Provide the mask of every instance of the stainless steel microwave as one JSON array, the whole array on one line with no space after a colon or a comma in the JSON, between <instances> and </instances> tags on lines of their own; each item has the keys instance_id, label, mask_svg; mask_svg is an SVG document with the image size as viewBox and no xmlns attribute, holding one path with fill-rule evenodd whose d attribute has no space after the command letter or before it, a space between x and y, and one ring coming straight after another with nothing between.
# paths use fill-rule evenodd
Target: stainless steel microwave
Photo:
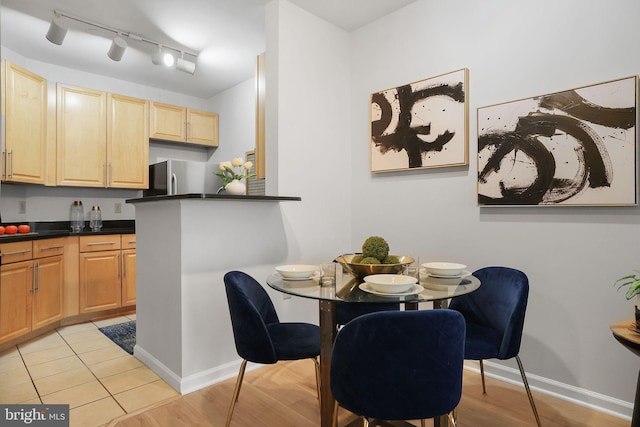
<instances>
[{"instance_id":1,"label":"stainless steel microwave","mask_svg":"<svg viewBox=\"0 0 640 427\"><path fill-rule=\"evenodd\" d=\"M149 165L149 186L148 190L143 190L143 196L173 195L180 194L201 193L205 193L205 167L206 163L202 162L175 160L168 160Z\"/></svg>"}]
</instances>

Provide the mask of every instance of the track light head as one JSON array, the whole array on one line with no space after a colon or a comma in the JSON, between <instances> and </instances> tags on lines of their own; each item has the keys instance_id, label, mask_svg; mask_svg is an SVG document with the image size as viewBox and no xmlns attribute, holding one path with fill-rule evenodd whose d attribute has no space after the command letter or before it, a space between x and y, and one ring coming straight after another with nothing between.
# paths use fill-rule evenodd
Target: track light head
<instances>
[{"instance_id":1,"label":"track light head","mask_svg":"<svg viewBox=\"0 0 640 427\"><path fill-rule=\"evenodd\" d=\"M59 15L55 14L52 20L48 31L46 35L47 40L54 44L58 45L62 45L67 32L67 28L62 25L61 20Z\"/></svg>"},{"instance_id":2,"label":"track light head","mask_svg":"<svg viewBox=\"0 0 640 427\"><path fill-rule=\"evenodd\" d=\"M107 53L108 57L114 61L120 61L127 47L126 41L118 34L113 40L110 48Z\"/></svg>"},{"instance_id":3,"label":"track light head","mask_svg":"<svg viewBox=\"0 0 640 427\"><path fill-rule=\"evenodd\" d=\"M182 53L180 58L177 59L177 61L176 68L181 71L191 74L195 74L196 63L184 59L184 53Z\"/></svg>"},{"instance_id":4,"label":"track light head","mask_svg":"<svg viewBox=\"0 0 640 427\"><path fill-rule=\"evenodd\" d=\"M173 67L175 60L174 56L170 53L166 51L159 45L158 47L158 51L152 55L152 63L156 65L163 65L169 67Z\"/></svg>"}]
</instances>

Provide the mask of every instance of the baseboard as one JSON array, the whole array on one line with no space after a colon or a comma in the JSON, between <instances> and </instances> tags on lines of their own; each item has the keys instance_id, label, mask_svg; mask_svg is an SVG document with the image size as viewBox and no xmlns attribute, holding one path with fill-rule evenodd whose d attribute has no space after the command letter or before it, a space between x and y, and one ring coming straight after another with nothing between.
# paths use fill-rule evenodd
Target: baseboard
<instances>
[{"instance_id":1,"label":"baseboard","mask_svg":"<svg viewBox=\"0 0 640 427\"><path fill-rule=\"evenodd\" d=\"M184 395L237 376L241 363L241 359L231 362L185 377L181 377L159 361L139 345L134 345L134 356L142 362L159 376L173 388L180 393ZM246 372L251 371L263 365L251 363L247 363Z\"/></svg>"},{"instance_id":2,"label":"baseboard","mask_svg":"<svg viewBox=\"0 0 640 427\"><path fill-rule=\"evenodd\" d=\"M526 373L527 379L530 387L532 391L541 393L601 412L626 420L631 420L633 409L633 403L614 398L581 388L573 386L533 374ZM519 370L489 361L484 361L484 366L485 376L510 383L524 388ZM472 362L465 362L465 369L479 373L480 372L478 362L470 361Z\"/></svg>"}]
</instances>

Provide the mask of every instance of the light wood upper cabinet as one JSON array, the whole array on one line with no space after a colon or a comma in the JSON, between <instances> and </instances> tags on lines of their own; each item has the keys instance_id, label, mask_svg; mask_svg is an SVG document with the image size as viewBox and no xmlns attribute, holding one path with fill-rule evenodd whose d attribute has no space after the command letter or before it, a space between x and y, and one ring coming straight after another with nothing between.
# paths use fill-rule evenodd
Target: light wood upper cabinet
<instances>
[{"instance_id":1,"label":"light wood upper cabinet","mask_svg":"<svg viewBox=\"0 0 640 427\"><path fill-rule=\"evenodd\" d=\"M218 114L214 113L191 109L187 109L187 142L218 147Z\"/></svg>"},{"instance_id":2,"label":"light wood upper cabinet","mask_svg":"<svg viewBox=\"0 0 640 427\"><path fill-rule=\"evenodd\" d=\"M154 102L150 102L150 138L164 140L197 144L218 147L218 114L209 112Z\"/></svg>"},{"instance_id":3,"label":"light wood upper cabinet","mask_svg":"<svg viewBox=\"0 0 640 427\"><path fill-rule=\"evenodd\" d=\"M108 106L107 125L107 153L108 169L107 174L109 187L139 189L148 187L149 130L147 125L149 116L149 101L115 94L108 94L107 99Z\"/></svg>"},{"instance_id":4,"label":"light wood upper cabinet","mask_svg":"<svg viewBox=\"0 0 640 427\"><path fill-rule=\"evenodd\" d=\"M148 187L148 101L99 91L62 85L58 85L57 184L71 186L142 189Z\"/></svg>"},{"instance_id":5,"label":"light wood upper cabinet","mask_svg":"<svg viewBox=\"0 0 640 427\"><path fill-rule=\"evenodd\" d=\"M2 65L2 113L5 118L5 145L2 151L2 180L8 182L19 182L35 184L44 184L46 177L46 143L47 121L47 80L10 62L4 61Z\"/></svg>"},{"instance_id":6,"label":"light wood upper cabinet","mask_svg":"<svg viewBox=\"0 0 640 427\"><path fill-rule=\"evenodd\" d=\"M150 137L157 139L181 142L186 142L186 108L154 102L150 102Z\"/></svg>"},{"instance_id":7,"label":"light wood upper cabinet","mask_svg":"<svg viewBox=\"0 0 640 427\"><path fill-rule=\"evenodd\" d=\"M62 85L57 86L57 184L70 186L101 187L106 187L106 143L107 139L106 124L106 93L99 91Z\"/></svg>"}]
</instances>

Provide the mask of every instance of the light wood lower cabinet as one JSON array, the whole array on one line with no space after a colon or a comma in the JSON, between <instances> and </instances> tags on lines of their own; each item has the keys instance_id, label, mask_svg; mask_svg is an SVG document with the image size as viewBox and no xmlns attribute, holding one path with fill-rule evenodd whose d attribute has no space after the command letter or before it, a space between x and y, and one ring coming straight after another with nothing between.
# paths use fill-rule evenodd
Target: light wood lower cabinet
<instances>
[{"instance_id":1,"label":"light wood lower cabinet","mask_svg":"<svg viewBox=\"0 0 640 427\"><path fill-rule=\"evenodd\" d=\"M35 260L34 261L35 282L36 290L33 295L32 318L32 330L41 327L63 318L63 279L64 269L63 256L59 255Z\"/></svg>"},{"instance_id":2,"label":"light wood lower cabinet","mask_svg":"<svg viewBox=\"0 0 640 427\"><path fill-rule=\"evenodd\" d=\"M8 341L63 318L63 277L64 273L63 248L63 239L49 239L45 240L10 243L0 245L3 264L0 270L0 342Z\"/></svg>"},{"instance_id":3,"label":"light wood lower cabinet","mask_svg":"<svg viewBox=\"0 0 640 427\"><path fill-rule=\"evenodd\" d=\"M25 261L23 262L15 263L2 266L0 270L0 342L6 341L27 333L31 331L32 303L33 273L32 261Z\"/></svg>"},{"instance_id":4,"label":"light wood lower cabinet","mask_svg":"<svg viewBox=\"0 0 640 427\"><path fill-rule=\"evenodd\" d=\"M136 305L136 238L135 234L121 235L122 259L123 270L122 279L122 306Z\"/></svg>"},{"instance_id":5,"label":"light wood lower cabinet","mask_svg":"<svg viewBox=\"0 0 640 427\"><path fill-rule=\"evenodd\" d=\"M111 309L135 304L135 235L99 235L97 236L80 236L80 270L79 274L80 284L80 313L86 313ZM134 248L121 250L126 239L133 240Z\"/></svg>"},{"instance_id":6,"label":"light wood lower cabinet","mask_svg":"<svg viewBox=\"0 0 640 427\"><path fill-rule=\"evenodd\" d=\"M135 234L105 235L75 236L0 244L0 254L2 261L0 269L0 344L20 337L54 322L84 313L92 313L136 305L136 247Z\"/></svg>"}]
</instances>

